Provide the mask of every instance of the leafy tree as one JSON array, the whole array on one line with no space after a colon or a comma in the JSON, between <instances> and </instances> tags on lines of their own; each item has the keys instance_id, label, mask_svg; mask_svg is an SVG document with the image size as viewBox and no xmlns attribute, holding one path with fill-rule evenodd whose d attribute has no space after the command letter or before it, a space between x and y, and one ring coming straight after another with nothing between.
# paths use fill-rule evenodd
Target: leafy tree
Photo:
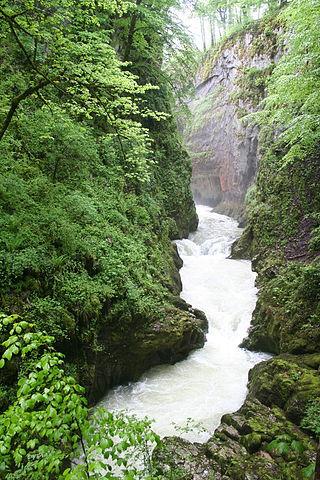
<instances>
[{"instance_id":1,"label":"leafy tree","mask_svg":"<svg viewBox=\"0 0 320 480\"><path fill-rule=\"evenodd\" d=\"M153 471L150 449L161 440L151 431L151 422L138 420L121 413L108 412L103 408L98 408L91 416L86 404L83 388L78 385L73 377L66 375L64 368L63 355L53 349L54 338L36 330L35 326L15 315L7 316L2 314L0 318L0 332L6 339L1 343L5 350L0 361L0 368L18 361L19 367L19 378L16 400L0 417L0 478L9 480L64 479L128 479L149 478Z\"/></svg>"},{"instance_id":2,"label":"leafy tree","mask_svg":"<svg viewBox=\"0 0 320 480\"><path fill-rule=\"evenodd\" d=\"M289 5L283 12L281 16L286 26L286 54L280 61L273 72L264 109L262 115L262 123L267 123L271 132L277 131L277 142L285 148L286 152L282 160L284 166L296 161L300 161L313 153L319 144L320 104L320 83L318 72L320 55L318 22L320 10L320 0L314 0L307 2L296 0Z\"/></svg>"},{"instance_id":3,"label":"leafy tree","mask_svg":"<svg viewBox=\"0 0 320 480\"><path fill-rule=\"evenodd\" d=\"M149 151L148 134L137 118L150 115L155 119L163 118L163 115L152 112L145 106L141 110L138 104L147 91L153 88L150 84L138 85L135 76L124 70L124 65L118 58L115 51L110 44L109 17L116 14L122 15L128 4L112 1L103 1L93 4L83 1L72 1L58 0L54 2L44 0L40 2L22 1L18 3L5 1L0 3L0 19L3 39L8 39L10 43L2 41L2 52L4 60L1 65L1 73L8 78L1 86L5 102L2 106L2 111L7 111L3 118L0 130L0 141L5 134L17 110L23 101L36 94L44 104L50 104L53 94L58 95L65 109L76 118L84 118L88 121L97 119L104 124L106 133L117 141L129 177L136 178L144 181L148 178L147 167Z\"/></svg>"}]
</instances>

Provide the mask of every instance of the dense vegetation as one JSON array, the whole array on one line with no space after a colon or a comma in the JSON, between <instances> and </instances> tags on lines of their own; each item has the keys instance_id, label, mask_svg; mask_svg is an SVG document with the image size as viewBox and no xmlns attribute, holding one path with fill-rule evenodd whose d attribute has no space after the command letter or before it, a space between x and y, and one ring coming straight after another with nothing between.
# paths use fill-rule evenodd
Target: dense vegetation
<instances>
[{"instance_id":1,"label":"dense vegetation","mask_svg":"<svg viewBox=\"0 0 320 480\"><path fill-rule=\"evenodd\" d=\"M172 20L172 9L179 7L179 1L53 0L0 0L0 171L0 311L0 441L0 479L13 480L104 478L111 479L187 479L175 466L163 472L154 466L150 449L161 441L151 430L150 422L89 408L111 385L137 377L148 365L179 360L204 341L203 326L179 299L180 283L171 239L182 237L198 225L189 185L191 167L176 127L174 90L188 95L195 54L184 31ZM259 123L261 159L256 185L247 193L248 226L235 251L253 256L259 275L260 296L246 347L287 355L258 366L252 373L249 388L250 398L240 413L243 422L250 418L247 430L239 426L238 443L231 439L237 455L223 454L235 419L229 416L209 449L214 468L238 479L258 468L252 453L263 451L258 466L264 475L269 454L283 478L312 478L315 469L313 441L319 437L319 339L320 232L319 161L320 87L319 0L285 2L250 0L211 1L193 2L198 15L210 23L212 44L233 27L242 25L267 11L277 18L261 24L274 49L272 24L284 33L285 56L261 75L252 69L245 72L238 101L255 101L255 113L244 120ZM261 39L259 29L249 27Z\"/></svg>"},{"instance_id":2,"label":"dense vegetation","mask_svg":"<svg viewBox=\"0 0 320 480\"><path fill-rule=\"evenodd\" d=\"M0 408L4 412L0 420L0 477L8 479L63 478L95 478L100 463L90 462L90 442L97 446L103 436L104 455L114 442L105 435L120 438L125 443L117 447L119 452L136 443L143 443L148 430L146 424L105 415L100 422L103 427L100 440L92 436L96 429L89 427L85 395L92 403L112 384L139 375L148 365L174 359L174 353L188 326L203 343L203 333L194 320L171 303L180 288L170 240L185 235L198 224L189 185L191 166L181 144L171 112L174 105L170 78L163 67L163 56L174 59L173 50L178 53L189 47L185 34L171 19L170 9L178 4L174 1L143 2L56 0L22 1L0 1L1 98L0 119L0 195L1 221L0 298L2 311L23 317L2 317L1 347ZM81 438L86 445L86 462L70 472L70 457L74 454ZM126 462L118 459L116 447L111 449L113 462L125 468ZM176 353L180 358L197 344L184 342L184 350ZM126 478L139 478L127 467ZM149 335L145 346L142 340L145 329ZM166 349L167 357L161 357L161 348ZM115 472L106 478L117 478Z\"/></svg>"},{"instance_id":3,"label":"dense vegetation","mask_svg":"<svg viewBox=\"0 0 320 480\"><path fill-rule=\"evenodd\" d=\"M264 348L272 352L311 353L318 351L320 330L319 291L320 278L319 257L319 215L320 207L319 184L319 127L320 113L318 68L320 55L317 22L320 7L319 2L302 2L296 1L279 16L289 32L296 32L287 36L287 51L273 71L268 86L268 94L264 102L262 111L252 116L261 124L260 142L262 157L256 186L248 194L249 227L246 234L252 238L251 247L253 255L258 255L257 265L261 270L261 282L265 284L260 296L261 311L257 312L259 327L266 341ZM274 344L268 344L268 338L274 340Z\"/></svg>"}]
</instances>

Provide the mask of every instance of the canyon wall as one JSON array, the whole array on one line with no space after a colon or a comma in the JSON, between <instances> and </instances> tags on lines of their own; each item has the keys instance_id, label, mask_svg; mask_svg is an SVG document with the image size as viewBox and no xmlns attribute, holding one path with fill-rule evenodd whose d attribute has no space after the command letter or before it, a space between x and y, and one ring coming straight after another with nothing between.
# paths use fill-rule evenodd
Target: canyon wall
<instances>
[{"instance_id":1,"label":"canyon wall","mask_svg":"<svg viewBox=\"0 0 320 480\"><path fill-rule=\"evenodd\" d=\"M197 76L196 97L190 102L191 118L183 130L187 148L192 158L193 170L192 189L196 202L213 206L216 212L231 215L241 220L243 216L243 208L246 191L254 179L258 162L258 127L243 118L248 114L257 110L259 101L264 97L266 82L279 56L279 49L277 45L277 28L271 32L269 27L262 22L251 27L246 31L232 35L219 48L209 52Z\"/></svg>"},{"instance_id":2,"label":"canyon wall","mask_svg":"<svg viewBox=\"0 0 320 480\"><path fill-rule=\"evenodd\" d=\"M232 258L252 258L253 269L257 272L258 300L248 335L241 345L249 350L273 353L270 359L255 366L249 373L248 392L245 402L237 412L223 416L220 425L205 444L191 443L177 437L165 438L165 448L154 453L161 473L170 469L181 472L180 480L296 480L320 478L319 416L320 408L320 350L320 189L319 138L311 135L306 122L316 113L319 119L319 107L315 100L318 87L316 81L307 83L307 79L316 78L313 72L319 66L310 62L314 51L319 52L309 38L318 38L318 31L313 20L318 14L310 7L291 5L286 16L286 55L283 55L270 78L258 150L259 166L254 186L247 197L246 214L246 227L241 237L233 246ZM216 204L215 208L226 208L227 198L242 198L228 196L216 190L216 198L212 193L213 185L222 184L217 154L210 160L194 160L194 188L196 196L211 193L206 200ZM226 60L243 45L248 45L241 58L247 58L254 42L259 42L263 52L272 36L276 19L268 17L264 27L264 34L253 39L251 31L230 39L222 46L213 63L216 72L224 58L226 70L221 75L223 79L233 75ZM267 67L260 69L250 67L236 82L240 87L237 96L248 111L256 109L265 85L261 74ZM218 111L223 112L220 126L216 125L218 136L226 148L225 175L231 179L230 171L240 172L240 166L250 171L250 154L245 167L240 161L232 164L229 147L236 119L230 116L230 125L226 120L226 112L233 109L233 105L223 105L220 95L214 101ZM202 131L203 145L213 145L209 121L212 117L212 104L202 115L193 115L193 120L207 126L206 134ZM293 8L300 8L293 18L302 24L298 50L291 23ZM288 131L293 123L297 129L289 137L278 133ZM253 138L249 130L244 129L245 138ZM270 58L277 60L276 46ZM234 98L223 93L225 101ZM213 84L215 79L209 77L208 85ZM241 190L238 182L238 190L234 189L240 195ZM302 87L307 84L305 92Z\"/></svg>"}]
</instances>

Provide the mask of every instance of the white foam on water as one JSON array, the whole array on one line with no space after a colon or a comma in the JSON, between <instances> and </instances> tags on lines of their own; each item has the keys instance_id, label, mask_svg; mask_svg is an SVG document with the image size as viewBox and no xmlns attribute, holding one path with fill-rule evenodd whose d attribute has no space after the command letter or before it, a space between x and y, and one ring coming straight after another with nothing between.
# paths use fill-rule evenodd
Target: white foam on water
<instances>
[{"instance_id":1,"label":"white foam on water","mask_svg":"<svg viewBox=\"0 0 320 480\"><path fill-rule=\"evenodd\" d=\"M180 271L183 287L181 296L194 307L203 310L208 318L209 330L204 348L195 351L185 360L174 365L163 365L151 369L144 374L140 381L116 388L109 392L101 403L111 410L125 410L142 418L146 416L155 420L154 429L161 436L177 434L192 441L205 442L218 425L223 414L237 410L245 399L248 372L255 364L267 358L265 354L251 352L238 348L239 344L246 334L256 302L255 274L251 269L251 261L228 259L232 244L242 233L236 221L226 216L213 213L209 207L198 206L199 226L197 231L188 238L176 242L179 252L184 264ZM174 426L183 427L188 423L188 418L204 427L206 432L195 430L182 433Z\"/></svg>"}]
</instances>

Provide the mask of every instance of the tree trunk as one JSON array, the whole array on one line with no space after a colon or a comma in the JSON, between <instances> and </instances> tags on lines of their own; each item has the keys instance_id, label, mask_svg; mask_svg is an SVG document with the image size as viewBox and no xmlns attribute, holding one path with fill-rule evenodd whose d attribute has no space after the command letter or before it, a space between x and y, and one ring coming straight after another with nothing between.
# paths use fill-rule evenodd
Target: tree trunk
<instances>
[{"instance_id":1,"label":"tree trunk","mask_svg":"<svg viewBox=\"0 0 320 480\"><path fill-rule=\"evenodd\" d=\"M229 5L228 8L228 23L229 27L232 26L233 26L234 22L234 18L232 6Z\"/></svg>"},{"instance_id":2,"label":"tree trunk","mask_svg":"<svg viewBox=\"0 0 320 480\"><path fill-rule=\"evenodd\" d=\"M204 21L203 17L200 17L201 33L203 46L204 52L206 49L206 45L205 30Z\"/></svg>"},{"instance_id":3,"label":"tree trunk","mask_svg":"<svg viewBox=\"0 0 320 480\"><path fill-rule=\"evenodd\" d=\"M211 18L210 19L210 25L211 41L211 46L214 46L216 42L215 29L215 19Z\"/></svg>"},{"instance_id":4,"label":"tree trunk","mask_svg":"<svg viewBox=\"0 0 320 480\"><path fill-rule=\"evenodd\" d=\"M131 18L126 45L124 53L124 61L128 61L129 59L134 37L135 29L138 18L138 13L136 9L133 14ZM136 7L138 7L142 2L142 0L136 0Z\"/></svg>"}]
</instances>

